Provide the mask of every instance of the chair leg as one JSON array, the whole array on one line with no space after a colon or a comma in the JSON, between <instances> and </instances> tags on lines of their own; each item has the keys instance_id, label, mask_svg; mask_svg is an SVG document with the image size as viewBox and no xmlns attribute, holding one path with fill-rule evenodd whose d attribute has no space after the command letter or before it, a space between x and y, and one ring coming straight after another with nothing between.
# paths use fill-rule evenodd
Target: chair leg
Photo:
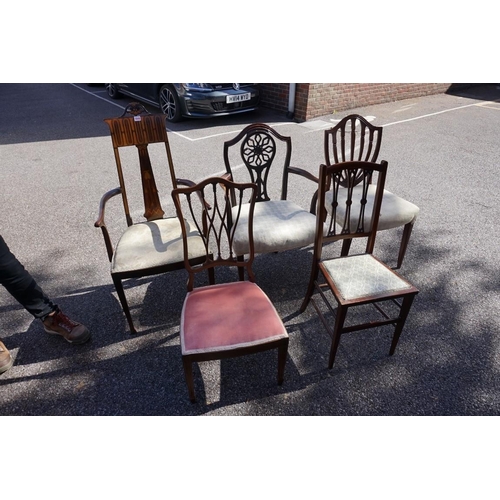
<instances>
[{"instance_id":1,"label":"chair leg","mask_svg":"<svg viewBox=\"0 0 500 500\"><path fill-rule=\"evenodd\" d=\"M351 247L352 239L344 239L343 242L341 252L341 256L347 256Z\"/></svg>"},{"instance_id":2,"label":"chair leg","mask_svg":"<svg viewBox=\"0 0 500 500\"><path fill-rule=\"evenodd\" d=\"M285 338L278 348L278 385L282 385L284 378L284 373L288 347L289 342L289 338Z\"/></svg>"},{"instance_id":3,"label":"chair leg","mask_svg":"<svg viewBox=\"0 0 500 500\"><path fill-rule=\"evenodd\" d=\"M411 234L413 229L414 221L412 221L405 225L404 228L398 257L397 266L395 269L399 269L401 267L406 251Z\"/></svg>"},{"instance_id":4,"label":"chair leg","mask_svg":"<svg viewBox=\"0 0 500 500\"><path fill-rule=\"evenodd\" d=\"M347 313L349 307L339 305L337 310L333 335L328 367L330 370L333 366L336 354L339 344L341 334Z\"/></svg>"},{"instance_id":5,"label":"chair leg","mask_svg":"<svg viewBox=\"0 0 500 500\"><path fill-rule=\"evenodd\" d=\"M313 262L313 266L307 291L304 299L300 307L299 312L302 313L304 312L311 298L315 288L315 284L314 284L318 277L319 272L319 268L317 262Z\"/></svg>"},{"instance_id":6,"label":"chair leg","mask_svg":"<svg viewBox=\"0 0 500 500\"><path fill-rule=\"evenodd\" d=\"M185 377L186 382L188 389L189 397L190 401L194 403L196 401L194 389L194 383L192 365L192 361L185 357L182 358Z\"/></svg>"},{"instance_id":7,"label":"chair leg","mask_svg":"<svg viewBox=\"0 0 500 500\"><path fill-rule=\"evenodd\" d=\"M116 290L123 310L127 319L131 333L137 333L136 329L135 329L131 315L126 297L124 291L121 279L117 277L112 275L113 282Z\"/></svg>"},{"instance_id":8,"label":"chair leg","mask_svg":"<svg viewBox=\"0 0 500 500\"><path fill-rule=\"evenodd\" d=\"M245 280L244 269L243 267L238 267L238 275L239 281L243 281ZM238 257L237 255L237 260L241 262L244 260L244 255L239 255Z\"/></svg>"},{"instance_id":9,"label":"chair leg","mask_svg":"<svg viewBox=\"0 0 500 500\"><path fill-rule=\"evenodd\" d=\"M407 317L414 299L415 295L408 295L403 298L399 318L397 323L395 329L391 346L389 355L393 355L395 351L397 344L405 323Z\"/></svg>"}]
</instances>

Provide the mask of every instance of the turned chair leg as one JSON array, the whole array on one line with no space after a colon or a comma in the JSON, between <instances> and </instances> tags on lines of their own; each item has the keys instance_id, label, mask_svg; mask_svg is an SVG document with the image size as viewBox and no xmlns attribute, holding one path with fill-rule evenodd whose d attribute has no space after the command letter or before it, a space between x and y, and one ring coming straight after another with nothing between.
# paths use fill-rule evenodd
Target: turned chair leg
<instances>
[{"instance_id":1,"label":"turned chair leg","mask_svg":"<svg viewBox=\"0 0 500 500\"><path fill-rule=\"evenodd\" d=\"M397 266L395 269L399 269L401 267L406 251L413 227L415 221L414 220L404 226L404 228L401 243L398 257Z\"/></svg>"}]
</instances>

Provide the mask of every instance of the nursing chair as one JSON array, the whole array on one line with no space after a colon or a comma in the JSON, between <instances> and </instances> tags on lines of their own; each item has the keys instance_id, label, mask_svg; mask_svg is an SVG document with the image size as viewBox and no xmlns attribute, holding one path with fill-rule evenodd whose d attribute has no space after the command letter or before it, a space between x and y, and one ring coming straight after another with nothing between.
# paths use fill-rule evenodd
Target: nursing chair
<instances>
[{"instance_id":1,"label":"nursing chair","mask_svg":"<svg viewBox=\"0 0 500 500\"><path fill-rule=\"evenodd\" d=\"M181 182L189 183L189 181L179 181L176 178L166 129L165 114L150 114L140 103L130 103L122 116L103 120L109 125L118 175L119 187L109 191L102 196L99 208L99 216L94 226L101 228L111 267L111 276L132 334L136 332L122 284L123 279L151 276L184 268L184 259L181 226L177 217L164 217L165 213L161 205L148 147L155 143L164 143L169 175L174 188ZM131 215L120 153L134 148L137 150L144 205L144 220L134 222ZM127 226L115 246L111 241L110 232L105 222L105 210L109 199L121 194ZM190 240L190 249L189 260L194 263L203 261L205 257L205 250L202 239L196 231L190 229L188 233Z\"/></svg>"},{"instance_id":2,"label":"nursing chair","mask_svg":"<svg viewBox=\"0 0 500 500\"><path fill-rule=\"evenodd\" d=\"M406 319L418 290L372 254L378 227L380 208L383 204L384 187L388 162L381 163L354 161L328 165L321 165L319 175L318 205L317 222L311 275L306 295L300 309L302 313L311 301L326 329L332 338L328 368L333 366L341 335L348 332L387 325L395 327L389 355L394 353ZM367 238L365 253L333 258L323 258L323 246L328 243L355 238ZM344 327L348 312L351 308L373 304L383 318ZM327 311L336 318L332 329L324 313L325 307L320 307L315 300L315 291L324 302ZM395 303L397 314L382 307L385 301ZM374 173L379 174L372 197L370 196L371 182Z\"/></svg>"},{"instance_id":3,"label":"nursing chair","mask_svg":"<svg viewBox=\"0 0 500 500\"><path fill-rule=\"evenodd\" d=\"M236 175L235 168L243 163L247 171L244 181L249 179L257 185L257 191L253 230L254 250L256 254L271 253L304 247L313 244L315 231L315 215L287 199L289 174L295 174L317 183L317 177L302 169L290 166L292 147L291 138L280 134L269 125L258 123L245 127L236 137L224 143L224 159L227 176L236 181L243 180L243 176ZM281 199L271 199L269 180L272 168L276 169L281 168ZM249 252L249 240L246 231L236 234L234 242L234 250L239 257ZM247 224L250 204L244 204L241 209L240 224Z\"/></svg>"},{"instance_id":4,"label":"nursing chair","mask_svg":"<svg viewBox=\"0 0 500 500\"><path fill-rule=\"evenodd\" d=\"M367 161L376 162L378 157L381 145L383 128L374 126L363 117L356 114L351 114L342 119L337 125L325 131L324 140L324 151L325 161L327 165L348 161ZM401 267L406 251L413 227L420 209L412 203L403 199L389 191L385 190L384 193L378 227L379 231L404 226L397 262L396 270ZM342 249L342 255L348 255L352 240L345 239ZM376 186L370 186L367 195L369 200L373 200L375 194ZM357 181L355 189L360 189ZM344 181L340 188L345 188Z\"/></svg>"},{"instance_id":5,"label":"nursing chair","mask_svg":"<svg viewBox=\"0 0 500 500\"><path fill-rule=\"evenodd\" d=\"M183 366L190 400L194 402L195 398L192 364L196 362L240 356L271 349L278 349L278 384L282 385L289 338L283 323L269 298L255 282L252 266L254 255L252 227L257 187L254 183L236 184L225 178L208 178L195 186L173 189L172 195L182 230L185 265L189 275L187 293L182 310L180 328L180 338ZM247 272L248 280L230 281L226 278L222 283L195 287L196 275L201 272L218 268L221 273L224 268L236 267ZM203 241L206 257L202 263L194 265L191 259L192 230L185 221L184 214L189 215ZM235 240L242 239L244 234L249 246L245 259L238 259L233 249ZM242 225L241 218L244 212L246 219Z\"/></svg>"}]
</instances>

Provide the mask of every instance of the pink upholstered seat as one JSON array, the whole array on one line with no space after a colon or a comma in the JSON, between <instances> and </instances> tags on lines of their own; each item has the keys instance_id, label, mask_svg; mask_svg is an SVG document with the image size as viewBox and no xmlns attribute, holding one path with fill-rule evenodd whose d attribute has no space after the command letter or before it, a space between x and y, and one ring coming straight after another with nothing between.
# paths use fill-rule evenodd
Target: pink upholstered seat
<instances>
[{"instance_id":1,"label":"pink upholstered seat","mask_svg":"<svg viewBox=\"0 0 500 500\"><path fill-rule=\"evenodd\" d=\"M275 341L288 336L284 326L273 305L259 286L254 283L246 282L234 282L197 288L187 294L182 313L180 330L182 355L235 349L257 345Z\"/></svg>"}]
</instances>

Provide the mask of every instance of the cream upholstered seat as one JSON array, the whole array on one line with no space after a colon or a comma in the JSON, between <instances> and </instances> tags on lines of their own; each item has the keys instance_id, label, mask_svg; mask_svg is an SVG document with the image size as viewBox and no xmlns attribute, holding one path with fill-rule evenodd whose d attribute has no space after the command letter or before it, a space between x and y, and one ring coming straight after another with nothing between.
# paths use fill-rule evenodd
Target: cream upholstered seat
<instances>
[{"instance_id":1,"label":"cream upholstered seat","mask_svg":"<svg viewBox=\"0 0 500 500\"><path fill-rule=\"evenodd\" d=\"M380 293L395 292L411 288L410 284L391 271L371 254L362 254L330 259L323 262L324 268L337 288L344 300L352 300L359 299L375 295Z\"/></svg>"},{"instance_id":2,"label":"cream upholstered seat","mask_svg":"<svg viewBox=\"0 0 500 500\"><path fill-rule=\"evenodd\" d=\"M184 258L181 229L179 221L176 217L164 218L165 213L160 202L148 146L155 143L164 143L168 168L173 187L180 183L190 183L176 179L171 156L164 115L160 114L152 115L139 103L130 103L121 117L105 119L110 130L118 176L119 187L107 192L102 196L99 209L99 218L95 223L102 231L111 267L111 276L131 332L136 332L123 287L122 280L135 277L151 276L184 268ZM135 222L131 218L125 180L125 173L121 163L120 149L137 149L145 213L145 222ZM104 219L105 209L108 201L117 195L121 195L127 226L114 247ZM190 229L191 248L190 257L197 262L205 258L205 249L198 232ZM213 281L210 274L208 280Z\"/></svg>"},{"instance_id":3,"label":"cream upholstered seat","mask_svg":"<svg viewBox=\"0 0 500 500\"><path fill-rule=\"evenodd\" d=\"M378 230L384 230L398 227L415 222L420 210L416 205L384 189L381 211L379 215ZM359 217L359 207L355 206L360 203L363 190L362 186L357 186L353 188L351 214L351 218L355 217ZM339 205L337 209L337 218L342 221L345 216L345 201L348 195L346 188L339 187L338 196ZM371 214L373 207L374 199L376 191L376 185L370 184L368 188L366 206L365 210L367 214ZM332 207L333 193L329 191L325 194L326 206L331 216ZM366 229L370 228L370 220L366 218Z\"/></svg>"},{"instance_id":4,"label":"cream upholstered seat","mask_svg":"<svg viewBox=\"0 0 500 500\"><path fill-rule=\"evenodd\" d=\"M183 262L183 247L181 226L178 218L174 217L139 223L128 227L122 235L117 243L111 264L111 273L118 273L143 270L160 266ZM205 250L202 239L197 231L193 231L187 222L190 233L190 259L204 254Z\"/></svg>"},{"instance_id":5,"label":"cream upholstered seat","mask_svg":"<svg viewBox=\"0 0 500 500\"><path fill-rule=\"evenodd\" d=\"M254 183L238 184L222 177L203 180L198 185L173 190L172 195L182 227L185 262L189 277L188 288L181 315L180 337L183 366L190 399L195 402L195 397L192 364L196 362L240 356L271 349L278 350L278 383L282 385L289 339L285 327L272 303L264 292L255 282L252 266L254 255L252 232L254 211L257 188ZM248 281L227 282L198 287L194 286L197 273L221 267L235 267L247 271ZM194 241L188 237L189 229L183 217L183 206L186 213L193 214L195 227L204 228L201 233L207 253L205 261L193 266L188 258L190 244ZM249 247L245 256L237 256L233 250L235 236L246 231ZM241 221L239 208L244 201L249 199L245 221Z\"/></svg>"},{"instance_id":6,"label":"cream upholstered seat","mask_svg":"<svg viewBox=\"0 0 500 500\"><path fill-rule=\"evenodd\" d=\"M287 199L289 174L295 174L313 182L312 190L316 189L317 177L302 169L290 166L292 146L290 137L283 136L267 124L258 123L247 126L233 139L224 143L224 159L227 176L236 181L241 181L240 177L236 178L230 164L242 161L247 170L248 176L258 187L254 218L253 237L256 254L271 253L304 247L313 244L315 231L315 215ZM271 199L269 182L270 172L275 163L281 170L281 199ZM248 240L243 231L241 238L237 233L234 242L234 250L239 256L248 253ZM242 205L241 224L245 224L247 208Z\"/></svg>"},{"instance_id":7,"label":"cream upholstered seat","mask_svg":"<svg viewBox=\"0 0 500 500\"><path fill-rule=\"evenodd\" d=\"M254 245L256 254L284 251L309 245L313 242L315 233L316 217L293 202L286 200L271 200L258 203L255 207L253 230ZM247 254L249 245L247 232L242 230L236 232L234 243L234 251L239 255ZM249 203L241 206L240 227L244 226L248 221Z\"/></svg>"},{"instance_id":8,"label":"cream upholstered seat","mask_svg":"<svg viewBox=\"0 0 500 500\"><path fill-rule=\"evenodd\" d=\"M320 165L317 222L312 266L309 284L300 312L304 311L311 300L325 327L332 338L329 361L329 369L333 366L341 334L374 327L391 325L395 328L389 355L393 354L413 301L418 292L416 288L372 254L379 222L383 212L386 193L384 189L387 167L387 162L348 161L332 165ZM323 258L323 246L332 242L350 240L354 238L367 238L366 253L351 256L345 255L335 258ZM381 313L384 319L344 326L348 311L354 307L373 303L376 310ZM318 306L313 295L315 291L319 292L318 296L324 301L328 311L335 315L334 325L332 329L322 307ZM397 316L386 311L381 307L385 300L394 303L399 311ZM374 172L378 172L378 181L375 187L368 182ZM329 302L332 295L337 307ZM407 217L412 217L411 210Z\"/></svg>"}]
</instances>

